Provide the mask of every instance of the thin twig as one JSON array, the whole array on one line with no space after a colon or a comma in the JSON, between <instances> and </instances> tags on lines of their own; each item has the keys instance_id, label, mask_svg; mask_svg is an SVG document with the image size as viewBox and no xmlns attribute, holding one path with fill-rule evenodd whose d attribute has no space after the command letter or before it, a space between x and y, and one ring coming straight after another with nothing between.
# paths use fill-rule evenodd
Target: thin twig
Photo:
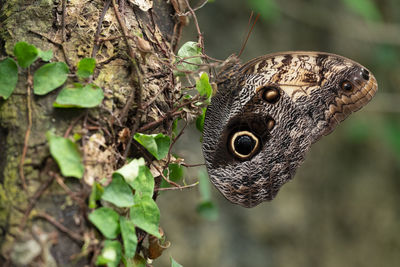
<instances>
[{"instance_id":1,"label":"thin twig","mask_svg":"<svg viewBox=\"0 0 400 267\"><path fill-rule=\"evenodd\" d=\"M67 55L67 52L63 44L47 36L46 35L36 31L30 29L29 31L37 35L46 39L50 42L60 47L62 50L66 64L68 65L71 70L72 68L72 66Z\"/></svg>"},{"instance_id":2,"label":"thin twig","mask_svg":"<svg viewBox=\"0 0 400 267\"><path fill-rule=\"evenodd\" d=\"M66 6L67 0L62 0L62 30L61 28L62 36L62 42L64 43L66 40L65 32L66 24L65 20L66 16Z\"/></svg>"},{"instance_id":3,"label":"thin twig","mask_svg":"<svg viewBox=\"0 0 400 267\"><path fill-rule=\"evenodd\" d=\"M181 165L188 168L193 167L205 166L205 163L195 164L190 164L183 163L179 164Z\"/></svg>"},{"instance_id":4,"label":"thin twig","mask_svg":"<svg viewBox=\"0 0 400 267\"><path fill-rule=\"evenodd\" d=\"M27 75L27 106L28 122L28 126L25 134L23 151L21 157L19 168L19 172L22 183L23 188L26 192L27 190L27 186L23 168L25 159L27 152L30 134L32 126L32 116L31 95L31 91L33 83L32 77L30 72L30 68L28 68Z\"/></svg>"},{"instance_id":5,"label":"thin twig","mask_svg":"<svg viewBox=\"0 0 400 267\"><path fill-rule=\"evenodd\" d=\"M42 195L48 188L52 183L54 179L54 176L50 176L50 178L45 181L39 188L35 193L33 197L30 199L29 204L24 214L24 216L19 227L20 230L23 230L26 224L27 219L29 216L32 210L36 204L39 199Z\"/></svg>"},{"instance_id":6,"label":"thin twig","mask_svg":"<svg viewBox=\"0 0 400 267\"><path fill-rule=\"evenodd\" d=\"M112 0L107 0L104 5L101 15L100 15L96 31L94 39L94 44L91 57L94 58L96 56L99 44L99 38L102 26L102 23L104 19L106 13L110 5L111 1Z\"/></svg>"},{"instance_id":7,"label":"thin twig","mask_svg":"<svg viewBox=\"0 0 400 267\"><path fill-rule=\"evenodd\" d=\"M191 13L195 24L198 35L198 42L200 45L202 50L202 54L204 54L204 41L198 22L197 17L194 11L191 7L188 0L185 0L186 3L190 13Z\"/></svg>"},{"instance_id":8,"label":"thin twig","mask_svg":"<svg viewBox=\"0 0 400 267\"><path fill-rule=\"evenodd\" d=\"M56 227L58 230L66 234L73 240L79 243L80 244L84 242L84 241L81 235L74 232L70 230L62 224L55 219L55 218L48 214L44 212L39 212L34 216L37 217L42 218L46 220Z\"/></svg>"},{"instance_id":9,"label":"thin twig","mask_svg":"<svg viewBox=\"0 0 400 267\"><path fill-rule=\"evenodd\" d=\"M72 121L70 125L66 131L64 135L64 138L67 138L72 130L73 128L76 124L85 114L86 113L84 113L80 115Z\"/></svg>"},{"instance_id":10,"label":"thin twig","mask_svg":"<svg viewBox=\"0 0 400 267\"><path fill-rule=\"evenodd\" d=\"M153 190L155 191L162 191L177 190L181 190L190 188L194 187L199 184L199 182L195 182L195 183L188 185L175 187L161 188L157 188Z\"/></svg>"}]
</instances>

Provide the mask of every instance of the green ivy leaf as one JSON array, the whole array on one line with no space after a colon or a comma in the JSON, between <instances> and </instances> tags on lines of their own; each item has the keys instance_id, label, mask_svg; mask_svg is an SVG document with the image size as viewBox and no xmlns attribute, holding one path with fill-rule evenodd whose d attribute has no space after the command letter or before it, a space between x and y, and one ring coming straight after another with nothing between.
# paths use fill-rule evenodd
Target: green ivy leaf
<instances>
[{"instance_id":1,"label":"green ivy leaf","mask_svg":"<svg viewBox=\"0 0 400 267\"><path fill-rule=\"evenodd\" d=\"M129 207L133 205L134 204L133 197L132 189L129 186L122 178L118 176L113 178L111 183L106 187L102 196L102 199L114 204L115 205L119 207Z\"/></svg>"},{"instance_id":2,"label":"green ivy leaf","mask_svg":"<svg viewBox=\"0 0 400 267\"><path fill-rule=\"evenodd\" d=\"M170 257L171 263L171 267L183 267L183 266L175 261L172 257L171 255Z\"/></svg>"},{"instance_id":3,"label":"green ivy leaf","mask_svg":"<svg viewBox=\"0 0 400 267\"><path fill-rule=\"evenodd\" d=\"M203 72L199 79L196 82L196 89L199 93L202 96L206 96L208 100L209 99L211 98L212 92L213 91L211 86L209 82L209 78L207 73L205 72Z\"/></svg>"},{"instance_id":4,"label":"green ivy leaf","mask_svg":"<svg viewBox=\"0 0 400 267\"><path fill-rule=\"evenodd\" d=\"M181 165L174 163L172 163L168 165L168 169L164 170L164 172L163 174L168 177L168 179L174 182L178 182L183 178L184 172L184 167ZM163 179L160 186L162 188L170 187L171 185Z\"/></svg>"},{"instance_id":5,"label":"green ivy leaf","mask_svg":"<svg viewBox=\"0 0 400 267\"><path fill-rule=\"evenodd\" d=\"M181 62L177 64L178 73L177 71L174 75L180 76L184 76L185 74L181 71L195 71L199 68L199 64L203 63L201 56L201 49L198 43L197 42L189 41L182 45L182 46L178 51L177 56L177 60L183 60L187 62Z\"/></svg>"},{"instance_id":6,"label":"green ivy leaf","mask_svg":"<svg viewBox=\"0 0 400 267\"><path fill-rule=\"evenodd\" d=\"M141 196L135 194L134 200L135 204L131 207L130 212L130 217L133 223L138 227L150 234L159 238L161 238L159 231L159 227L160 213L157 205L154 200L150 196L146 195Z\"/></svg>"},{"instance_id":7,"label":"green ivy leaf","mask_svg":"<svg viewBox=\"0 0 400 267\"><path fill-rule=\"evenodd\" d=\"M33 45L31 45L25 42L19 42L15 44L14 49L14 55L16 56L18 63L22 68L26 68L32 64L38 57L39 53L38 49Z\"/></svg>"},{"instance_id":8,"label":"green ivy leaf","mask_svg":"<svg viewBox=\"0 0 400 267\"><path fill-rule=\"evenodd\" d=\"M207 108L205 107L203 108L202 109L202 114L197 117L196 122L196 128L202 133L203 131L205 118L206 110Z\"/></svg>"},{"instance_id":9,"label":"green ivy leaf","mask_svg":"<svg viewBox=\"0 0 400 267\"><path fill-rule=\"evenodd\" d=\"M93 209L97 207L96 202L96 201L100 200L102 195L104 191L104 189L99 183L95 182L94 182L92 186L92 190L90 195L89 198L89 208Z\"/></svg>"},{"instance_id":10,"label":"green ivy leaf","mask_svg":"<svg viewBox=\"0 0 400 267\"><path fill-rule=\"evenodd\" d=\"M102 207L95 210L91 213L88 215L89 219L99 230L106 238L116 238L120 232L119 221L119 214L112 209L107 207Z\"/></svg>"},{"instance_id":11,"label":"green ivy leaf","mask_svg":"<svg viewBox=\"0 0 400 267\"><path fill-rule=\"evenodd\" d=\"M75 84L75 88L64 88L58 95L53 105L54 107L63 108L72 108L70 107L79 108L89 108L97 106L101 103L104 97L103 90L99 87L93 84L89 84L83 87L81 84Z\"/></svg>"},{"instance_id":12,"label":"green ivy leaf","mask_svg":"<svg viewBox=\"0 0 400 267\"><path fill-rule=\"evenodd\" d=\"M104 242L104 246L101 253L97 258L96 263L96 265L106 265L109 267L115 267L119 266L122 254L122 250L120 242L115 240L115 241L111 240L107 240Z\"/></svg>"},{"instance_id":13,"label":"green ivy leaf","mask_svg":"<svg viewBox=\"0 0 400 267\"><path fill-rule=\"evenodd\" d=\"M69 139L57 136L49 132L47 132L46 136L49 143L50 148L50 152L52 156L56 161L60 169L63 176L69 177L82 178L84 171L84 166L82 162L81 156L77 147L78 146Z\"/></svg>"},{"instance_id":14,"label":"green ivy leaf","mask_svg":"<svg viewBox=\"0 0 400 267\"><path fill-rule=\"evenodd\" d=\"M131 162L117 170L112 174L113 179L115 179L115 177L119 176L123 177L128 184L132 184L139 174L139 167L145 165L145 162L143 158L138 158L140 159L133 159Z\"/></svg>"},{"instance_id":15,"label":"green ivy leaf","mask_svg":"<svg viewBox=\"0 0 400 267\"><path fill-rule=\"evenodd\" d=\"M2 97L6 99L11 95L15 88L18 80L18 68L16 62L11 58L6 58L0 62L0 97Z\"/></svg>"},{"instance_id":16,"label":"green ivy leaf","mask_svg":"<svg viewBox=\"0 0 400 267\"><path fill-rule=\"evenodd\" d=\"M146 195L151 197L153 195L154 189L154 178L149 169L147 166L140 166L138 176L132 181L134 182L129 183L134 190L135 188L135 194L138 195L136 194Z\"/></svg>"},{"instance_id":17,"label":"green ivy leaf","mask_svg":"<svg viewBox=\"0 0 400 267\"><path fill-rule=\"evenodd\" d=\"M78 77L83 79L86 78L90 77L93 73L95 68L96 62L94 58L85 58L81 60L80 60L77 66L77 73Z\"/></svg>"},{"instance_id":18,"label":"green ivy leaf","mask_svg":"<svg viewBox=\"0 0 400 267\"><path fill-rule=\"evenodd\" d=\"M45 51L41 51L43 50L38 49L39 52L38 57L39 57L44 61L48 62L49 61L53 58L53 51L51 50Z\"/></svg>"},{"instance_id":19,"label":"green ivy leaf","mask_svg":"<svg viewBox=\"0 0 400 267\"><path fill-rule=\"evenodd\" d=\"M136 235L135 226L132 221L129 220L124 217L120 216L120 225L121 233L123 241L124 249L125 253L124 253L127 258L133 258L135 255L138 240Z\"/></svg>"},{"instance_id":20,"label":"green ivy leaf","mask_svg":"<svg viewBox=\"0 0 400 267\"><path fill-rule=\"evenodd\" d=\"M158 160L163 159L168 153L169 148L170 144L170 139L169 137L162 134L163 133L155 134L148 135L146 134L136 133L134 136L134 140L135 140L144 147Z\"/></svg>"},{"instance_id":21,"label":"green ivy leaf","mask_svg":"<svg viewBox=\"0 0 400 267\"><path fill-rule=\"evenodd\" d=\"M68 66L63 62L55 62L53 63L48 63L39 68L34 74L34 93L38 95L44 95L50 92L65 83L67 79L69 71Z\"/></svg>"}]
</instances>

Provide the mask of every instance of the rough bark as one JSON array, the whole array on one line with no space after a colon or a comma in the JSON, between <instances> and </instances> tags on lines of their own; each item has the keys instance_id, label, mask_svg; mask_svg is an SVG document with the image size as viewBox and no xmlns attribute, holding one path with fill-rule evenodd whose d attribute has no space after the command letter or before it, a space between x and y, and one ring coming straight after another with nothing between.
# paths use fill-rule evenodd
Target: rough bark
<instances>
[{"instance_id":1,"label":"rough bark","mask_svg":"<svg viewBox=\"0 0 400 267\"><path fill-rule=\"evenodd\" d=\"M0 100L0 242L1 250L0 261L11 266L26 264L42 264L46 266L79 266L92 264L100 245L91 243L95 240L93 227L87 220L87 200L93 180L109 177L111 172L122 165L128 141L119 135L123 130L128 132L128 137L137 130L169 133L173 116L166 118L166 113L171 112L178 88L175 83L171 70L161 59L171 63L173 53L171 47L175 23L173 7L165 0L154 0L153 8L146 12L127 1L119 1L118 9L130 37L123 38L124 32L114 10L112 1L102 0L85 1L77 0L68 1L64 10L62 0L24 1L20 0L0 1L0 59L12 55L13 45L19 41L26 41L43 50L53 49L55 57L52 61L65 61L73 69L81 58L95 56L97 63L93 82L104 90L105 98L101 106L90 110L78 109L57 109L52 106L59 89L44 96L31 96L32 125L27 145L24 141L28 128L28 117L27 70L20 69L17 88L8 100ZM49 129L62 137L67 132L70 138L75 132L83 136L78 143L84 156L85 174L82 180L60 177L57 165L50 156L45 134ZM151 44L151 51L140 51L138 47L138 35ZM100 26L99 43L95 42L97 28L103 10L107 3L111 3ZM136 146L132 145L128 155L134 156L141 153ZM24 146L28 146L25 159L21 159ZM67 84L76 83L76 77L70 77ZM36 69L44 62L38 62L29 68ZM70 231L66 234L57 223L66 227ZM24 190L21 170L27 185ZM146 109L138 112L138 104ZM86 249L81 249L84 244L88 245Z\"/></svg>"}]
</instances>

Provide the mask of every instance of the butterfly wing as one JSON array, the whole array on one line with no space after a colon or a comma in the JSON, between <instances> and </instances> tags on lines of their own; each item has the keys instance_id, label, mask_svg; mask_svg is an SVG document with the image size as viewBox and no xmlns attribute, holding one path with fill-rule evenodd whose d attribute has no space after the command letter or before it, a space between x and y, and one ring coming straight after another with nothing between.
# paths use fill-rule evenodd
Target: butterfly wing
<instances>
[{"instance_id":1,"label":"butterfly wing","mask_svg":"<svg viewBox=\"0 0 400 267\"><path fill-rule=\"evenodd\" d=\"M224 78L218 84L218 91L207 110L203 135L203 152L211 181L222 193L231 202L247 207L252 207L264 201L273 199L282 185L292 178L310 146L323 135L330 133L340 121L344 120L348 115L368 103L377 90L376 80L365 68L353 61L333 54L309 52L288 52L268 55L252 60L239 68L236 64L231 71L223 74Z\"/></svg>"}]
</instances>

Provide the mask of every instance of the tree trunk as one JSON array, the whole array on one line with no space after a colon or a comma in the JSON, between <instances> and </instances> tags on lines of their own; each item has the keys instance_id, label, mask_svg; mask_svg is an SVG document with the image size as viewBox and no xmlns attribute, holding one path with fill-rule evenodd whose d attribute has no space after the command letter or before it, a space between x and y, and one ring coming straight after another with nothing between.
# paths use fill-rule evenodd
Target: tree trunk
<instances>
[{"instance_id":1,"label":"tree trunk","mask_svg":"<svg viewBox=\"0 0 400 267\"><path fill-rule=\"evenodd\" d=\"M174 116L171 112L174 103L180 96L179 86L175 84L171 68L166 68L161 59L172 64L173 58L172 40L178 39L174 35L175 19L173 6L166 0L154 0L152 9L144 11L130 1L120 0L116 5L112 0L72 1L53 0L29 1L0 1L0 60L13 55L14 43L21 41L33 44L42 50L53 50L54 56L53 61L66 61L72 73L81 58L94 57L97 63L92 82L102 88L105 96L100 107L89 109L62 109L52 107L60 88L44 96L32 95L30 83L32 72L45 63L38 61L26 69L19 69L19 77L16 89L9 99L0 101L0 243L1 249L0 262L8 266L30 265L35 266L74 266L93 265L101 247L96 241L94 227L89 223L87 201L93 181L105 178L110 179L112 171L122 166L126 156L135 157L143 153L129 140L134 132L162 132L169 135ZM46 131L52 131L60 136L71 137L77 134L81 137L78 142L86 171L82 180L62 177L55 161L50 155ZM69 76L68 85L78 81L76 77Z\"/></svg>"}]
</instances>

